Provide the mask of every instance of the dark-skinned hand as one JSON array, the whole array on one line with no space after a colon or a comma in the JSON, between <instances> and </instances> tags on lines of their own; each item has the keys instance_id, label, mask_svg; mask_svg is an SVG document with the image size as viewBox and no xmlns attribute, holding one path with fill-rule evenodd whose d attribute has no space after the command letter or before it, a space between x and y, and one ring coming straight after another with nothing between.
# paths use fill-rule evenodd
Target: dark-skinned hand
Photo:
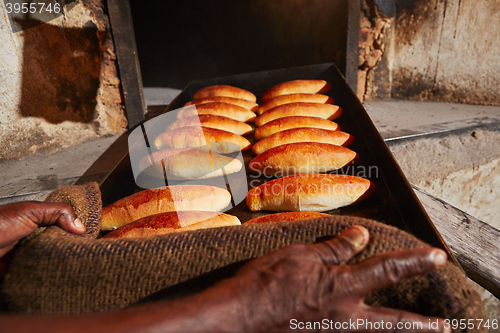
<instances>
[{"instance_id":1,"label":"dark-skinned hand","mask_svg":"<svg viewBox=\"0 0 500 333\"><path fill-rule=\"evenodd\" d=\"M234 277L222 281L202 292L182 299L149 304L111 312L59 317L14 315L0 315L0 326L20 332L151 332L301 332L301 323L328 321L330 330L323 327L320 331L355 332L449 332L442 319L423 316L395 309L370 307L364 303L365 296L372 291L398 282L406 277L427 272L445 264L446 258L444 251L434 248L423 248L382 254L355 265L343 264L366 247L369 237L368 230L359 226L353 226L334 239L313 245L297 245L286 247L254 260L242 267ZM0 207L0 242L2 249L7 249L40 225L57 224L69 231L79 233L84 232L72 211L63 205L48 206L37 203L25 203ZM351 321L356 323L360 321L383 324L382 329L370 330L363 326L344 325ZM404 323L421 323L421 329L404 329ZM345 328L334 329L337 322ZM429 323L438 323L438 327L429 327ZM398 323L403 323L403 329L398 329ZM307 332L318 331L306 329Z\"/></svg>"},{"instance_id":2,"label":"dark-skinned hand","mask_svg":"<svg viewBox=\"0 0 500 333\"><path fill-rule=\"evenodd\" d=\"M365 296L373 291L396 283L409 276L428 272L446 263L446 255L444 251L434 248L423 248L382 254L355 265L343 265L364 248L368 241L369 235L366 229L356 225L345 231L338 238L312 245L298 245L290 246L250 262L241 269L234 278L240 285L232 287L242 289L244 331L253 332L297 331L301 328L307 328L306 322L321 322L326 319L323 328L342 327L346 329L334 330L340 332L444 332L444 323L442 319L426 317L396 309L369 306L364 303ZM353 330L353 326L346 323L360 322L384 323L386 329L372 330L362 325ZM411 323L422 323L422 329L415 329L416 326L408 326ZM403 329L397 329L398 322L402 325ZM404 330L405 324L412 329ZM430 327L429 322L439 327Z\"/></svg>"},{"instance_id":3,"label":"dark-skinned hand","mask_svg":"<svg viewBox=\"0 0 500 333\"><path fill-rule=\"evenodd\" d=\"M50 203L31 201L25 201L0 206L0 258L11 250L19 240L27 236L36 229L41 226L58 225L69 232L80 234L85 232L85 228L81 221L76 216L70 205L59 203Z\"/></svg>"}]
</instances>

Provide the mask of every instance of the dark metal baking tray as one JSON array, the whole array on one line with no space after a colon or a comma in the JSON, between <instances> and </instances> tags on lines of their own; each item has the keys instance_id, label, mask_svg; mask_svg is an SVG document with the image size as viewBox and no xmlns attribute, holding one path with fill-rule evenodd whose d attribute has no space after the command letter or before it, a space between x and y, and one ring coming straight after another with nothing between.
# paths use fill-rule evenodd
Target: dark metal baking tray
<instances>
[{"instance_id":1,"label":"dark metal baking tray","mask_svg":"<svg viewBox=\"0 0 500 333\"><path fill-rule=\"evenodd\" d=\"M328 81L332 87L326 94L332 97L343 110L342 116L335 120L343 130L354 136L355 141L348 147L358 153L359 157L355 165L336 171L341 173L359 176L370 179L375 185L375 192L370 198L350 206L326 212L332 215L349 215L370 218L397 227L410 233L430 244L445 250L452 256L432 222L427 215L402 172L359 100L347 84L344 78L333 63L259 72L190 82L168 107L167 111L178 109L192 99L194 93L199 89L210 85L225 84L236 86L253 92L258 98L257 103L261 102L260 98L265 91L274 85L286 81L300 79L322 79ZM105 178L100 184L105 205L140 190L135 184L129 157L125 156L122 160ZM242 223L250 219L270 212L251 212L243 202L226 212L239 217ZM243 158L247 163L253 157L251 151L246 151Z\"/></svg>"}]
</instances>

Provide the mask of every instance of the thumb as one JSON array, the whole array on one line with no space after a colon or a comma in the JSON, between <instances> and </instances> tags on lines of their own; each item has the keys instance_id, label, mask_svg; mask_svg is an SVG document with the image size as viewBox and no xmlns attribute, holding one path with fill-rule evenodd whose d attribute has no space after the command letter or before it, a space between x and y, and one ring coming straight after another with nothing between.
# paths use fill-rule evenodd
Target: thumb
<instances>
[{"instance_id":1,"label":"thumb","mask_svg":"<svg viewBox=\"0 0 500 333\"><path fill-rule=\"evenodd\" d=\"M319 243L311 245L310 246L314 252L318 255L322 262L326 265L337 265L346 262L363 249L369 241L369 233L367 229L359 225L355 225L342 232L338 236L333 239Z\"/></svg>"}]
</instances>

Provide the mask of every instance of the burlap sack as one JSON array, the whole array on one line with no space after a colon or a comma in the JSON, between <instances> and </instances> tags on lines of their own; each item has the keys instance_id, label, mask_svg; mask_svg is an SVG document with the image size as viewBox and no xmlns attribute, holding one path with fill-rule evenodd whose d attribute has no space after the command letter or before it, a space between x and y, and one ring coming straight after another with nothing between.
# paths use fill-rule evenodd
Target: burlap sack
<instances>
[{"instance_id":1,"label":"burlap sack","mask_svg":"<svg viewBox=\"0 0 500 333\"><path fill-rule=\"evenodd\" d=\"M348 263L353 264L383 252L402 249L427 246L423 242L400 230L371 220L344 216L335 216L298 222L246 225L176 233L153 238L135 239L97 239L101 213L100 193L96 183L86 185L63 187L53 192L46 201L70 203L87 227L87 233L82 236L69 234L58 227L50 227L38 231L23 242L10 264L5 280L4 291L11 311L38 314L76 314L124 308L145 298L174 297L199 290L219 279L229 275L248 259L254 258L290 244L310 244L326 236L335 235L354 224L364 225L370 232L371 240L365 249ZM449 263L444 267L425 275L407 279L397 285L373 293L365 300L370 304L399 308L426 315L438 316L451 319L476 319L483 318L481 301L478 293L473 290L457 267Z\"/></svg>"}]
</instances>

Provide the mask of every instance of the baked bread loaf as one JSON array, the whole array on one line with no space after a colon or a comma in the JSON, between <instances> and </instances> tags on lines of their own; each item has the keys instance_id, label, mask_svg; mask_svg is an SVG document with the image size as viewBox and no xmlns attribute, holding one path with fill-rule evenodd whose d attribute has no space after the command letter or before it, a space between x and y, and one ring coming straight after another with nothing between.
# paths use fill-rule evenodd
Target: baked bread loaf
<instances>
[{"instance_id":1,"label":"baked bread loaf","mask_svg":"<svg viewBox=\"0 0 500 333\"><path fill-rule=\"evenodd\" d=\"M237 225L241 224L238 218L234 216L218 212L196 211L181 211L177 212L167 212L145 217L128 224L105 235L101 238L134 238L151 237L175 232L208 228Z\"/></svg>"},{"instance_id":2,"label":"baked bread loaf","mask_svg":"<svg viewBox=\"0 0 500 333\"><path fill-rule=\"evenodd\" d=\"M319 94L310 94L298 93L296 94L291 94L278 96L271 99L265 102L259 106L257 114L259 115L275 107L286 104L297 102L308 102L312 103L333 104L334 102L333 98L325 95Z\"/></svg>"},{"instance_id":3,"label":"baked bread loaf","mask_svg":"<svg viewBox=\"0 0 500 333\"><path fill-rule=\"evenodd\" d=\"M174 185L161 188L144 190L121 199L103 208L102 213L102 217L101 230L110 230L115 229L139 219L148 216L170 211L200 210L207 211L220 211L230 204L231 198L229 191L218 187L201 185Z\"/></svg>"},{"instance_id":4,"label":"baked bread loaf","mask_svg":"<svg viewBox=\"0 0 500 333\"><path fill-rule=\"evenodd\" d=\"M257 112L259 107L257 103L248 100L237 98L222 96L215 96L211 97L208 97L195 100L186 103L185 106L207 104L207 103L218 102L226 103L236 105L243 107L253 112Z\"/></svg>"},{"instance_id":5,"label":"baked bread loaf","mask_svg":"<svg viewBox=\"0 0 500 333\"><path fill-rule=\"evenodd\" d=\"M209 150L216 153L225 154L249 149L251 145L249 141L241 135L237 135L223 130L198 126L199 127L185 127L167 131L159 135L154 141L155 148L159 150L170 147L173 148L196 148L204 150Z\"/></svg>"},{"instance_id":6,"label":"baked bread loaf","mask_svg":"<svg viewBox=\"0 0 500 333\"><path fill-rule=\"evenodd\" d=\"M263 94L262 100L265 102L275 97L283 95L299 93L320 94L326 92L330 89L330 85L327 81L321 80L294 80L292 81L288 81L274 86Z\"/></svg>"},{"instance_id":7,"label":"baked bread loaf","mask_svg":"<svg viewBox=\"0 0 500 333\"><path fill-rule=\"evenodd\" d=\"M268 150L252 159L249 164L249 170L260 175L281 177L292 174L313 173L321 173L339 169L355 161L358 155L355 152L347 148L325 143L303 142L291 143L275 147Z\"/></svg>"},{"instance_id":8,"label":"baked bread loaf","mask_svg":"<svg viewBox=\"0 0 500 333\"><path fill-rule=\"evenodd\" d=\"M256 143L251 147L254 154L258 155L272 148L289 143L304 142L312 142L325 143L342 146L347 146L353 141L353 137L347 133L339 131L333 131L314 128L293 128L295 129L290 129L276 133L265 138Z\"/></svg>"},{"instance_id":9,"label":"baked bread loaf","mask_svg":"<svg viewBox=\"0 0 500 333\"><path fill-rule=\"evenodd\" d=\"M242 169L242 162L238 159L225 156L215 153L198 149L186 148L172 148L159 151L151 154L143 158L139 164L139 170L150 173L154 176L161 175L165 175L168 179L177 180L204 179L213 178L238 172ZM153 170L149 171L152 166Z\"/></svg>"},{"instance_id":10,"label":"baked bread loaf","mask_svg":"<svg viewBox=\"0 0 500 333\"><path fill-rule=\"evenodd\" d=\"M203 126L203 127L212 128L223 130L239 135L243 135L248 134L252 132L252 126L246 123L239 121L226 117L208 114L204 114L202 115L197 115L185 118L179 119L168 126L166 130L172 130L177 128Z\"/></svg>"},{"instance_id":11,"label":"baked bread loaf","mask_svg":"<svg viewBox=\"0 0 500 333\"><path fill-rule=\"evenodd\" d=\"M212 86L206 87L199 90L193 95L193 100L209 97L218 96L222 96L235 98L247 100L252 102L256 102L256 96L252 93L246 90L236 87L228 85L214 85Z\"/></svg>"},{"instance_id":12,"label":"baked bread loaf","mask_svg":"<svg viewBox=\"0 0 500 333\"><path fill-rule=\"evenodd\" d=\"M335 131L341 128L334 122L324 119L316 117L298 116L291 116L289 117L279 118L269 122L255 130L254 136L256 140L260 140L275 133L286 130L296 128L317 128L327 130Z\"/></svg>"},{"instance_id":13,"label":"baked bread loaf","mask_svg":"<svg viewBox=\"0 0 500 333\"><path fill-rule=\"evenodd\" d=\"M163 174L163 169L162 164L164 161L177 154L191 150L191 148L172 148L170 149L166 149L159 151L153 153L146 156L140 160L138 167L140 172L145 170L152 166L159 169Z\"/></svg>"},{"instance_id":14,"label":"baked bread loaf","mask_svg":"<svg viewBox=\"0 0 500 333\"><path fill-rule=\"evenodd\" d=\"M323 212L353 204L358 202L368 197L372 194L374 187L373 183L366 179L358 177L346 175L320 174L297 174L273 180L252 189L248 193L246 199L246 204L251 211L258 211L262 210L275 211L304 211Z\"/></svg>"},{"instance_id":15,"label":"baked bread loaf","mask_svg":"<svg viewBox=\"0 0 500 333\"><path fill-rule=\"evenodd\" d=\"M278 213L270 214L258 217L245 222L244 224L270 223L288 221L295 221L314 218L330 216L331 215L318 212L284 212L282 213Z\"/></svg>"},{"instance_id":16,"label":"baked bread loaf","mask_svg":"<svg viewBox=\"0 0 500 333\"><path fill-rule=\"evenodd\" d=\"M338 118L343 113L340 107L336 105L315 103L295 102L297 103L284 104L267 111L255 119L255 124L260 127L273 120L285 117L296 116L302 116L317 117L330 120Z\"/></svg>"},{"instance_id":17,"label":"baked bread loaf","mask_svg":"<svg viewBox=\"0 0 500 333\"><path fill-rule=\"evenodd\" d=\"M252 121L256 120L256 114L253 112L240 106L232 104L216 102L198 105L193 105L182 108L184 109L179 110L176 116L178 120L179 119L189 117L196 115L200 115L207 114L217 115L226 117L243 122Z\"/></svg>"}]
</instances>

